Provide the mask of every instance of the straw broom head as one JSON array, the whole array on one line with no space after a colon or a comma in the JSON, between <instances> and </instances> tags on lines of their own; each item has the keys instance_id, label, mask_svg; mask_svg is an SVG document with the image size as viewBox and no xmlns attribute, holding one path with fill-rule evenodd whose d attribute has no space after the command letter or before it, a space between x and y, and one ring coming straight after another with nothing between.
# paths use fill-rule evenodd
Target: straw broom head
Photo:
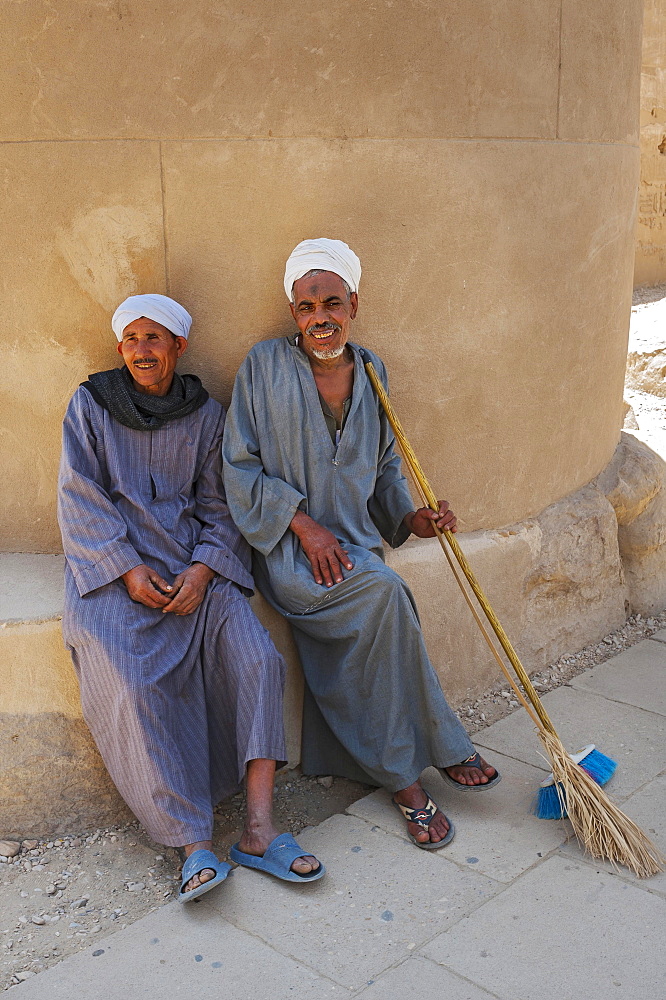
<instances>
[{"instance_id":1,"label":"straw broom head","mask_svg":"<svg viewBox=\"0 0 666 1000\"><path fill-rule=\"evenodd\" d=\"M593 857L609 859L613 864L623 864L641 878L649 877L661 871L666 860L645 833L613 803L600 786L577 764L570 757L558 737L539 727L539 734L549 759L558 791L563 800L576 837Z\"/></svg>"}]
</instances>

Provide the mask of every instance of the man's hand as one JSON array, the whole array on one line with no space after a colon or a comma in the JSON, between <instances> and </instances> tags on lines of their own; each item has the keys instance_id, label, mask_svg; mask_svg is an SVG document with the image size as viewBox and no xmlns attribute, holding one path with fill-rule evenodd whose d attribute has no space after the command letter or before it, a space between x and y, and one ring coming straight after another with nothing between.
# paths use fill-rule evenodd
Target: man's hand
<instances>
[{"instance_id":1,"label":"man's hand","mask_svg":"<svg viewBox=\"0 0 666 1000\"><path fill-rule=\"evenodd\" d=\"M346 550L342 548L336 537L327 529L301 511L297 511L290 524L290 528L297 536L304 551L310 562L316 583L330 587L335 583L340 583L343 579L341 565L351 571L353 565Z\"/></svg>"},{"instance_id":2,"label":"man's hand","mask_svg":"<svg viewBox=\"0 0 666 1000\"><path fill-rule=\"evenodd\" d=\"M449 530L455 533L457 529L457 520L446 501L439 501L439 514L426 507L421 508L405 517L404 522L411 532L421 538L433 537L436 533L434 527L435 523L440 531Z\"/></svg>"},{"instance_id":3,"label":"man's hand","mask_svg":"<svg viewBox=\"0 0 666 1000\"><path fill-rule=\"evenodd\" d=\"M145 564L141 564L121 576L125 584L129 595L132 600L151 608L163 608L170 602L174 588L169 584L154 570Z\"/></svg>"},{"instance_id":4,"label":"man's hand","mask_svg":"<svg viewBox=\"0 0 666 1000\"><path fill-rule=\"evenodd\" d=\"M171 599L163 609L163 613L172 612L178 615L189 615L198 608L205 596L207 585L215 575L214 571L204 564L195 562L175 578L173 586Z\"/></svg>"}]
</instances>

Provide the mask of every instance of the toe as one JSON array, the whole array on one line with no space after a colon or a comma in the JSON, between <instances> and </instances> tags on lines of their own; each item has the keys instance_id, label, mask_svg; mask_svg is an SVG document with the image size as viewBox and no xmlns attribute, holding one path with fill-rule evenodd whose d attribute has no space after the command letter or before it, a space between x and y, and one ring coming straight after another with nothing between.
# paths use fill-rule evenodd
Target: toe
<instances>
[{"instance_id":1,"label":"toe","mask_svg":"<svg viewBox=\"0 0 666 1000\"><path fill-rule=\"evenodd\" d=\"M215 872L211 869L203 869L202 871L194 875L186 884L182 891L186 893L196 888L205 882L209 881L215 877Z\"/></svg>"},{"instance_id":2,"label":"toe","mask_svg":"<svg viewBox=\"0 0 666 1000\"><path fill-rule=\"evenodd\" d=\"M314 856L303 856L296 859L291 866L291 870L298 874L305 875L315 871L319 868L319 862Z\"/></svg>"}]
</instances>

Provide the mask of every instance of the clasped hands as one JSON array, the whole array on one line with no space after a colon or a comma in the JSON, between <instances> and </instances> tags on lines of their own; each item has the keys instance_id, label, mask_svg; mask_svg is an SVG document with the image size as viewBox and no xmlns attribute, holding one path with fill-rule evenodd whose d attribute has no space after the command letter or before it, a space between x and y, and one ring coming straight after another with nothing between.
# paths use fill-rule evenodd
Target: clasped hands
<instances>
[{"instance_id":1,"label":"clasped hands","mask_svg":"<svg viewBox=\"0 0 666 1000\"><path fill-rule=\"evenodd\" d=\"M316 583L330 588L333 584L343 582L342 567L350 570L354 567L347 553L333 533L301 511L297 511L290 524L290 528L297 536L310 563ZM405 515L403 522L410 532L422 538L435 537L435 525L441 531L448 530L456 532L457 520L446 501L439 501L439 512L437 513L425 507Z\"/></svg>"},{"instance_id":2,"label":"clasped hands","mask_svg":"<svg viewBox=\"0 0 666 1000\"><path fill-rule=\"evenodd\" d=\"M132 600L151 608L161 608L163 613L170 612L179 615L191 614L203 601L208 583L215 575L214 571L204 564L195 562L178 575L171 584L164 580L158 572L143 563L121 576L125 584L129 595Z\"/></svg>"}]
</instances>

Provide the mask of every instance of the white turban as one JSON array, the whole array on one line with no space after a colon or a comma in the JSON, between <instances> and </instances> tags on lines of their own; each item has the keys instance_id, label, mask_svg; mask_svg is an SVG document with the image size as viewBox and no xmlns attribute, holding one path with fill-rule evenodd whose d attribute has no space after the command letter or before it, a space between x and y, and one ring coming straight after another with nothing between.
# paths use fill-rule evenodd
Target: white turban
<instances>
[{"instance_id":1,"label":"white turban","mask_svg":"<svg viewBox=\"0 0 666 1000\"><path fill-rule=\"evenodd\" d=\"M303 241L296 246L286 263L284 282L285 293L291 302L293 283L312 270L330 271L340 276L348 285L352 292L358 292L361 273L360 260L347 244L339 240L320 238Z\"/></svg>"},{"instance_id":2,"label":"white turban","mask_svg":"<svg viewBox=\"0 0 666 1000\"><path fill-rule=\"evenodd\" d=\"M144 294L129 297L117 308L112 318L112 327L118 341L122 341L122 335L124 330L130 323L139 318L144 317L159 323L175 335L187 339L192 322L192 318L185 308L173 299L161 294Z\"/></svg>"}]
</instances>

